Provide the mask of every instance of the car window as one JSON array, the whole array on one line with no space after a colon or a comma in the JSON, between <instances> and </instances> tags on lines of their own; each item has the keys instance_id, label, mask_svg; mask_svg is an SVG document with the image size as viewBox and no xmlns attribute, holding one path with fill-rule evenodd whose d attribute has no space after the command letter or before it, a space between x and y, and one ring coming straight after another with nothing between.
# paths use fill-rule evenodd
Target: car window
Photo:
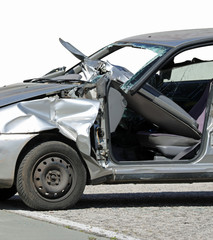
<instances>
[{"instance_id":1,"label":"car window","mask_svg":"<svg viewBox=\"0 0 213 240\"><path fill-rule=\"evenodd\" d=\"M206 61L213 60L213 46L203 46L205 47L200 47L188 50L185 51L177 55L174 59L174 63L179 63L183 62L187 60L192 61L195 57L204 61Z\"/></svg>"},{"instance_id":2,"label":"car window","mask_svg":"<svg viewBox=\"0 0 213 240\"><path fill-rule=\"evenodd\" d=\"M126 47L121 48L116 51L113 52L102 59L104 61L108 61L112 64L118 66L124 67L134 74L141 68L141 66L145 65L150 59L154 58L154 57L158 54L148 49L140 48L135 48L130 46L126 46Z\"/></svg>"},{"instance_id":3,"label":"car window","mask_svg":"<svg viewBox=\"0 0 213 240\"><path fill-rule=\"evenodd\" d=\"M176 56L170 63L165 66L154 76L149 80L149 84L181 106L185 111L189 112L196 103L201 97L205 90L209 85L213 78L213 50L212 46L208 46L210 47L205 47L193 49L182 53Z\"/></svg>"},{"instance_id":4,"label":"car window","mask_svg":"<svg viewBox=\"0 0 213 240\"><path fill-rule=\"evenodd\" d=\"M127 43L129 44L123 43L117 43L108 46L102 49L98 52L91 56L90 58L94 60L100 60L105 62L109 62L112 66L114 66L119 70L122 75L125 71L131 77L127 78L129 79L135 74L144 66L148 63L153 59L157 58L157 54L155 51L151 50L147 47L144 45L136 43ZM75 72L80 74L82 76L82 80L88 80L85 76L84 72L80 71L82 70Z\"/></svg>"},{"instance_id":5,"label":"car window","mask_svg":"<svg viewBox=\"0 0 213 240\"><path fill-rule=\"evenodd\" d=\"M146 63L141 64L140 70L136 72L128 81L124 83L121 87L122 90L127 93L130 89L140 82L140 81L145 73L163 56L170 50L170 48L165 46L157 45L141 44L141 46L140 47L145 49L153 52L154 53L150 59L146 61Z\"/></svg>"},{"instance_id":6,"label":"car window","mask_svg":"<svg viewBox=\"0 0 213 240\"><path fill-rule=\"evenodd\" d=\"M185 64L187 65L181 66L177 66L169 69L163 70L160 72L160 76L164 82L170 82L189 81L193 81L197 80L198 81L202 80L211 79L213 78L213 61L202 61L198 59L193 59L193 61L188 63Z\"/></svg>"}]
</instances>

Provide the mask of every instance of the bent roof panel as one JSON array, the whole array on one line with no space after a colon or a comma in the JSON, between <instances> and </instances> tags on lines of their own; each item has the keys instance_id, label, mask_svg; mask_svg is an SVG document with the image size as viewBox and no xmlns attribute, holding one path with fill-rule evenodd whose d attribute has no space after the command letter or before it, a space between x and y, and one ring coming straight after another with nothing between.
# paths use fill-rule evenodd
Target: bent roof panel
<instances>
[{"instance_id":1,"label":"bent roof panel","mask_svg":"<svg viewBox=\"0 0 213 240\"><path fill-rule=\"evenodd\" d=\"M185 44L196 41L209 40L213 40L213 28L203 28L205 29L201 29L181 30L171 31L152 33L139 35L123 39L118 42L128 42L147 43L154 44L163 45L171 47L176 47L180 45Z\"/></svg>"}]
</instances>

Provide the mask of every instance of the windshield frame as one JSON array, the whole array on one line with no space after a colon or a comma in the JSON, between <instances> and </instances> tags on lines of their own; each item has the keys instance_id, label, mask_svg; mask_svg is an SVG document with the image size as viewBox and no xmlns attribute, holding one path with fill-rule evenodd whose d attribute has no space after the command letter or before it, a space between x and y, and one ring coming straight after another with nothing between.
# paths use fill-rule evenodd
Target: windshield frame
<instances>
[{"instance_id":1,"label":"windshield frame","mask_svg":"<svg viewBox=\"0 0 213 240\"><path fill-rule=\"evenodd\" d=\"M149 69L170 50L171 50L172 47L161 45L145 43L125 42L116 42L112 44L110 44L89 56L88 58L92 60L100 60L105 57L122 48L126 47L130 47L150 50L157 54L151 59L142 66L141 67L130 79L120 86L121 89L126 93L128 92L137 85ZM65 73L78 73L82 71L81 62L80 62L74 66Z\"/></svg>"}]
</instances>

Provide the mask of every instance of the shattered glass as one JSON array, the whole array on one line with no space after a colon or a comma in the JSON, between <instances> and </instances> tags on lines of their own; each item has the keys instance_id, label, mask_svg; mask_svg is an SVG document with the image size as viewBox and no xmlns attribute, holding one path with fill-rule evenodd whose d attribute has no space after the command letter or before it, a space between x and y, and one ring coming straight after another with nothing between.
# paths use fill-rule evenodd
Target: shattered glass
<instances>
[{"instance_id":1,"label":"shattered glass","mask_svg":"<svg viewBox=\"0 0 213 240\"><path fill-rule=\"evenodd\" d=\"M163 71L161 71L162 78L164 79L164 82L169 81L190 81L201 80L212 79L212 75L213 61L201 61L203 62L193 63L189 64L185 66L175 67L171 69L167 69Z\"/></svg>"},{"instance_id":2,"label":"shattered glass","mask_svg":"<svg viewBox=\"0 0 213 240\"><path fill-rule=\"evenodd\" d=\"M166 54L170 49L169 47L146 44L142 44L136 43L138 44L133 44L136 48L136 46L141 48L143 49L147 49L152 51L157 54L152 58L148 60L136 74L131 77L128 81L124 83L121 87L122 90L127 93L142 77L147 71L150 68L155 64L157 60Z\"/></svg>"}]
</instances>

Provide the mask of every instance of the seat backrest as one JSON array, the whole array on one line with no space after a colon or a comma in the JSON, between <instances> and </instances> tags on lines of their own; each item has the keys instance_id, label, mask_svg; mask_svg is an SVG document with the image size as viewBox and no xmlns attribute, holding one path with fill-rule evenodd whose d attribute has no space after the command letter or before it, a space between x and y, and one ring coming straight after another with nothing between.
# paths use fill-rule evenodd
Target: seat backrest
<instances>
[{"instance_id":1,"label":"seat backrest","mask_svg":"<svg viewBox=\"0 0 213 240\"><path fill-rule=\"evenodd\" d=\"M156 89L149 84L145 84L141 90L137 93L133 95L128 94L126 97L129 107L141 115L146 119L154 124L155 124L168 133L184 136L196 139L200 139L202 133L198 129L198 125L195 119L193 118L184 110L181 107L161 93Z\"/></svg>"},{"instance_id":2,"label":"seat backrest","mask_svg":"<svg viewBox=\"0 0 213 240\"><path fill-rule=\"evenodd\" d=\"M198 128L201 133L203 131L203 127L205 118L206 107L209 93L211 82L209 82L206 87L200 99L199 100L193 107L189 112L189 113L197 122L199 126Z\"/></svg>"}]
</instances>

